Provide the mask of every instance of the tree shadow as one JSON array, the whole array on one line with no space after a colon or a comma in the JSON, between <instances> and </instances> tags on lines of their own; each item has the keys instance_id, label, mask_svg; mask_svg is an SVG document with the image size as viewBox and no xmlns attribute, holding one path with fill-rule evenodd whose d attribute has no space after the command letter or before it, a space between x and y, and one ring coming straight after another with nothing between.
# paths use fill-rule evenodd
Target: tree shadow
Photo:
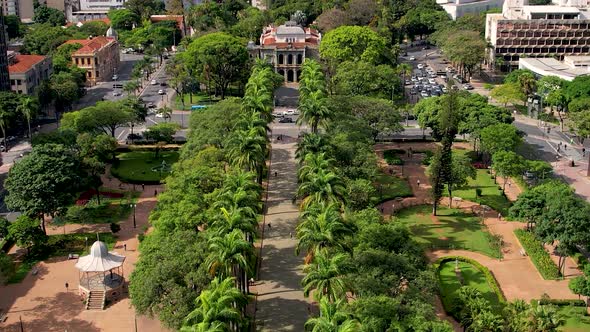
<instances>
[{"instance_id":1,"label":"tree shadow","mask_svg":"<svg viewBox=\"0 0 590 332\"><path fill-rule=\"evenodd\" d=\"M261 300L257 303L256 324L256 331L303 331L305 322L309 316L310 305L307 301L277 297Z\"/></svg>"}]
</instances>

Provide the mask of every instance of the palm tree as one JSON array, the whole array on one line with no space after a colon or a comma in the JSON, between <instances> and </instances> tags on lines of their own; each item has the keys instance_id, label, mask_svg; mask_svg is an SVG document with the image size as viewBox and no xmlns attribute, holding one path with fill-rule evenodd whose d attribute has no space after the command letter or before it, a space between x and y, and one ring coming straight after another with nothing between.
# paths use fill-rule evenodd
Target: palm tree
<instances>
[{"instance_id":1,"label":"palm tree","mask_svg":"<svg viewBox=\"0 0 590 332\"><path fill-rule=\"evenodd\" d=\"M300 86L299 90L300 94L300 100L304 100L308 97L310 93L317 91L325 92L325 78L321 69L321 65L317 62L310 59L306 59L302 65L302 69L301 76L299 80Z\"/></svg>"},{"instance_id":2,"label":"palm tree","mask_svg":"<svg viewBox=\"0 0 590 332\"><path fill-rule=\"evenodd\" d=\"M559 327L565 324L565 321L554 306L548 305L538 305L532 309L531 314L532 326L530 331L535 332L554 332L559 330Z\"/></svg>"},{"instance_id":3,"label":"palm tree","mask_svg":"<svg viewBox=\"0 0 590 332\"><path fill-rule=\"evenodd\" d=\"M341 178L335 173L331 171L320 170L316 173L311 175L304 179L298 189L297 196L303 198L301 206L302 209L306 209L310 204L335 203L343 204L346 193L346 188Z\"/></svg>"},{"instance_id":4,"label":"palm tree","mask_svg":"<svg viewBox=\"0 0 590 332\"><path fill-rule=\"evenodd\" d=\"M236 124L236 128L244 130L251 130L255 132L261 136L267 137L267 133L270 132L270 127L269 129L268 122L263 118L266 116L262 116L260 112L256 111L247 111L241 115L239 120Z\"/></svg>"},{"instance_id":5,"label":"palm tree","mask_svg":"<svg viewBox=\"0 0 590 332\"><path fill-rule=\"evenodd\" d=\"M261 88L257 85L252 85L248 87L245 94L242 100L242 104L244 109L251 112L258 112L262 119L269 123L273 121L272 113L273 99L272 92L266 91L267 87Z\"/></svg>"},{"instance_id":6,"label":"palm tree","mask_svg":"<svg viewBox=\"0 0 590 332\"><path fill-rule=\"evenodd\" d=\"M163 107L158 110L158 114L162 114L164 119L169 119L170 121L172 114L173 110L169 107L166 105L163 106Z\"/></svg>"},{"instance_id":7,"label":"palm tree","mask_svg":"<svg viewBox=\"0 0 590 332\"><path fill-rule=\"evenodd\" d=\"M327 150L327 144L326 140L324 136L320 134L305 133L297 145L295 156L302 163L304 157L309 154L316 154Z\"/></svg>"},{"instance_id":8,"label":"palm tree","mask_svg":"<svg viewBox=\"0 0 590 332\"><path fill-rule=\"evenodd\" d=\"M16 111L22 113L22 114L27 122L28 128L28 137L31 138L31 125L30 125L33 113L38 109L36 104L32 97L25 97L23 98L22 98L19 104L16 109Z\"/></svg>"},{"instance_id":9,"label":"palm tree","mask_svg":"<svg viewBox=\"0 0 590 332\"><path fill-rule=\"evenodd\" d=\"M206 260L207 267L212 275L218 275L223 278L233 276L237 278L238 288L245 292L247 287L246 284L247 278L244 277L250 272L250 260L253 254L253 247L249 242L245 240L245 235L240 229L235 229L228 234L215 234L208 240L210 253Z\"/></svg>"},{"instance_id":10,"label":"palm tree","mask_svg":"<svg viewBox=\"0 0 590 332\"><path fill-rule=\"evenodd\" d=\"M128 96L132 94L130 93L134 93L134 95L139 88L139 84L137 81L133 81L133 80L124 84L123 89L128 95Z\"/></svg>"},{"instance_id":11,"label":"palm tree","mask_svg":"<svg viewBox=\"0 0 590 332\"><path fill-rule=\"evenodd\" d=\"M308 96L300 101L299 108L301 113L297 120L298 125L305 123L310 126L312 133L318 133L318 126L323 126L330 117L331 117L332 113L328 107L326 101L326 97L324 92L319 90L309 92Z\"/></svg>"},{"instance_id":12,"label":"palm tree","mask_svg":"<svg viewBox=\"0 0 590 332\"><path fill-rule=\"evenodd\" d=\"M410 64L406 63L402 63L398 65L397 69L399 74L401 75L402 85L405 84L405 78L410 75L412 74L413 68Z\"/></svg>"},{"instance_id":13,"label":"palm tree","mask_svg":"<svg viewBox=\"0 0 590 332\"><path fill-rule=\"evenodd\" d=\"M346 246L342 238L352 233L350 226L344 222L340 214L340 206L335 204L330 204L326 206L323 205L311 207L302 214L303 220L297 227L297 235L299 241L296 247L296 254L299 255L301 249L305 249L310 257L313 257L314 253L324 248L331 247L336 247L342 249Z\"/></svg>"},{"instance_id":14,"label":"palm tree","mask_svg":"<svg viewBox=\"0 0 590 332\"><path fill-rule=\"evenodd\" d=\"M346 280L344 266L345 262L349 260L349 256L343 253L337 253L332 256L325 250L320 250L314 257L312 262L304 267L305 276L302 281L304 294L307 298L311 292L314 291L314 298L318 301L322 298L326 298L328 301L333 302L346 297L346 292L351 290Z\"/></svg>"},{"instance_id":15,"label":"palm tree","mask_svg":"<svg viewBox=\"0 0 590 332\"><path fill-rule=\"evenodd\" d=\"M322 153L313 154L315 153L306 154L303 160L303 165L298 171L298 180L303 181L314 174L316 174L321 170L325 171L327 170L331 170L335 160L331 158L326 158L326 153L322 152Z\"/></svg>"},{"instance_id":16,"label":"palm tree","mask_svg":"<svg viewBox=\"0 0 590 332\"><path fill-rule=\"evenodd\" d=\"M228 157L231 164L244 170L249 171L255 171L257 174L258 183L261 183L262 177L262 164L264 161L266 156L267 136L260 136L257 132L253 131L238 130L233 132L228 141Z\"/></svg>"},{"instance_id":17,"label":"palm tree","mask_svg":"<svg viewBox=\"0 0 590 332\"><path fill-rule=\"evenodd\" d=\"M344 305L342 299L334 303L330 303L326 298L322 298L319 303L320 316L311 318L305 323L305 330L312 332L354 332L362 330L359 322L351 317L340 308Z\"/></svg>"},{"instance_id":18,"label":"palm tree","mask_svg":"<svg viewBox=\"0 0 590 332\"><path fill-rule=\"evenodd\" d=\"M226 279L214 278L208 289L201 292L196 301L197 307L186 317L181 331L185 332L200 331L230 331L232 326L238 326L243 322L242 311L248 303L248 299L233 286L235 282L234 278L224 278Z\"/></svg>"},{"instance_id":19,"label":"palm tree","mask_svg":"<svg viewBox=\"0 0 590 332\"><path fill-rule=\"evenodd\" d=\"M470 327L470 331L479 332L502 332L504 327L504 322L501 316L497 315L490 311L483 311L473 318L473 322Z\"/></svg>"},{"instance_id":20,"label":"palm tree","mask_svg":"<svg viewBox=\"0 0 590 332\"><path fill-rule=\"evenodd\" d=\"M257 224L257 218L249 216L251 209L235 207L230 209L222 208L220 209L221 213L211 224L212 229L219 234L227 234L237 229L246 234L246 240L252 239L252 235L255 233Z\"/></svg>"}]
</instances>

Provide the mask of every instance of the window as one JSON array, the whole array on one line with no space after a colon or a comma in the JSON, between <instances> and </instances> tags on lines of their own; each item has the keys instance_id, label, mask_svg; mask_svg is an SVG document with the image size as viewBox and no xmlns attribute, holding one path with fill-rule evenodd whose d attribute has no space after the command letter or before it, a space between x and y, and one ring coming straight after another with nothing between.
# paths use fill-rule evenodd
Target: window
<instances>
[{"instance_id":1,"label":"window","mask_svg":"<svg viewBox=\"0 0 590 332\"><path fill-rule=\"evenodd\" d=\"M87 72L87 77L90 78L92 77L92 72L90 71Z\"/></svg>"},{"instance_id":2,"label":"window","mask_svg":"<svg viewBox=\"0 0 590 332\"><path fill-rule=\"evenodd\" d=\"M78 65L79 65L79 59L77 58L75 58L75 64Z\"/></svg>"},{"instance_id":3,"label":"window","mask_svg":"<svg viewBox=\"0 0 590 332\"><path fill-rule=\"evenodd\" d=\"M99 78L100 77L99 72L100 71L96 71L96 78Z\"/></svg>"}]
</instances>

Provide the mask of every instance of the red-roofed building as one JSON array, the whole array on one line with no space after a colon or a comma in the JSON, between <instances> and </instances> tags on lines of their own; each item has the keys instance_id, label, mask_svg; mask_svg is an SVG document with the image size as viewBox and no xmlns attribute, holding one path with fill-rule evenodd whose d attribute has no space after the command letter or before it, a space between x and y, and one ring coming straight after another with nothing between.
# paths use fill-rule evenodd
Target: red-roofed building
<instances>
[{"instance_id":1,"label":"red-roofed building","mask_svg":"<svg viewBox=\"0 0 590 332\"><path fill-rule=\"evenodd\" d=\"M107 81L117 72L120 64L119 45L116 38L101 36L79 40L68 40L65 44L79 44L83 46L72 54L72 63L81 68L86 69L87 84L92 86L98 82Z\"/></svg>"},{"instance_id":2,"label":"red-roofed building","mask_svg":"<svg viewBox=\"0 0 590 332\"><path fill-rule=\"evenodd\" d=\"M9 66L8 68L10 80L11 90L19 93L31 95L35 92L35 88L44 80L49 79L52 72L52 63L51 58L39 55L23 55L13 52L9 52Z\"/></svg>"},{"instance_id":3,"label":"red-roofed building","mask_svg":"<svg viewBox=\"0 0 590 332\"><path fill-rule=\"evenodd\" d=\"M317 30L309 28L303 28L292 21L288 21L283 25L276 27L271 25L265 28L260 38L260 45L256 45L253 41L249 42L247 47L251 57L265 59L274 65L276 72L284 77L286 82L298 82L301 70L301 66L305 58L316 58L319 56L318 51L319 44L321 40L321 35Z\"/></svg>"}]
</instances>

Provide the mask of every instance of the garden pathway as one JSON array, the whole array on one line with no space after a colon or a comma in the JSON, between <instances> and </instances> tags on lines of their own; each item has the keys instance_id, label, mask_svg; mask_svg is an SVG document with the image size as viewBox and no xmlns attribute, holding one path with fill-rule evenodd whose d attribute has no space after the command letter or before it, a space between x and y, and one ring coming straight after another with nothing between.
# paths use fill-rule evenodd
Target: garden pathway
<instances>
[{"instance_id":1,"label":"garden pathway","mask_svg":"<svg viewBox=\"0 0 590 332\"><path fill-rule=\"evenodd\" d=\"M293 131L291 124L291 131L283 131L280 126L273 126L273 137L271 155L270 175L267 190L268 194L266 203L267 209L264 216L261 255L262 259L256 284L253 288L253 292L257 293L256 304L256 322L258 331L303 331L304 324L309 314L310 307L308 301L303 295L301 283L303 263L303 254L296 256L295 249L297 242L295 231L297 225L299 212L297 207L292 201L297 189L297 163L294 157L296 146L296 141L299 130ZM278 134L282 134L282 140L275 140Z\"/></svg>"},{"instance_id":2,"label":"garden pathway","mask_svg":"<svg viewBox=\"0 0 590 332\"><path fill-rule=\"evenodd\" d=\"M544 293L555 299L578 299L577 295L573 294L568 287L569 278L581 274L576 265L571 258L566 259L565 280L544 280L528 257L520 254L521 245L514 234L514 230L526 226L522 223L506 221L503 217L500 221L497 212L491 210L484 214L484 222L489 232L502 236L504 244L502 260L494 259L479 253L461 250L437 250L427 253L428 257L432 260L449 255L460 255L475 259L491 270L498 281L501 288L508 300L519 299L527 300L540 298ZM382 204L385 215L391 215L393 210L430 201L428 191L431 187L425 172L425 167L416 158L407 161L404 167L404 174L408 179L414 193L415 197L404 199L400 201L390 201ZM521 192L517 185L506 186L507 196L512 199L516 199ZM464 201L452 204L456 207L470 211L477 203ZM400 148L400 144L385 144L376 146L376 152L394 148ZM433 144L415 143L412 145L414 150L425 149ZM448 207L448 198L443 198L440 205ZM552 254L551 258L555 261L559 258ZM402 148L407 148L408 144L404 144ZM420 186L416 183L420 179Z\"/></svg>"},{"instance_id":3,"label":"garden pathway","mask_svg":"<svg viewBox=\"0 0 590 332\"><path fill-rule=\"evenodd\" d=\"M4 286L0 286L0 309L7 314L7 321L0 324L0 332L20 332L19 318L22 318L24 331L35 331L58 332L68 331L105 332L134 331L137 325L137 331L154 332L167 331L158 320L136 315L127 294L117 301L111 304L103 311L86 311L77 292L78 278L78 270L74 267L76 260L68 260L64 257L56 257L37 264L38 275L28 274L21 283ZM150 212L156 205L155 191L162 192L162 186L145 186L145 190L136 185L137 190L142 191L137 201L136 214L136 228L133 227L133 214L120 223L121 229L118 233L114 251L127 256L123 268L127 281L139 257L137 235L149 227L148 218ZM53 226L48 223L47 229L49 234L56 234L83 232L108 231L108 225L83 225L69 224L65 226ZM117 179L104 176L102 181L106 188L131 190L133 185L121 184ZM67 281L69 289L64 288Z\"/></svg>"}]
</instances>

